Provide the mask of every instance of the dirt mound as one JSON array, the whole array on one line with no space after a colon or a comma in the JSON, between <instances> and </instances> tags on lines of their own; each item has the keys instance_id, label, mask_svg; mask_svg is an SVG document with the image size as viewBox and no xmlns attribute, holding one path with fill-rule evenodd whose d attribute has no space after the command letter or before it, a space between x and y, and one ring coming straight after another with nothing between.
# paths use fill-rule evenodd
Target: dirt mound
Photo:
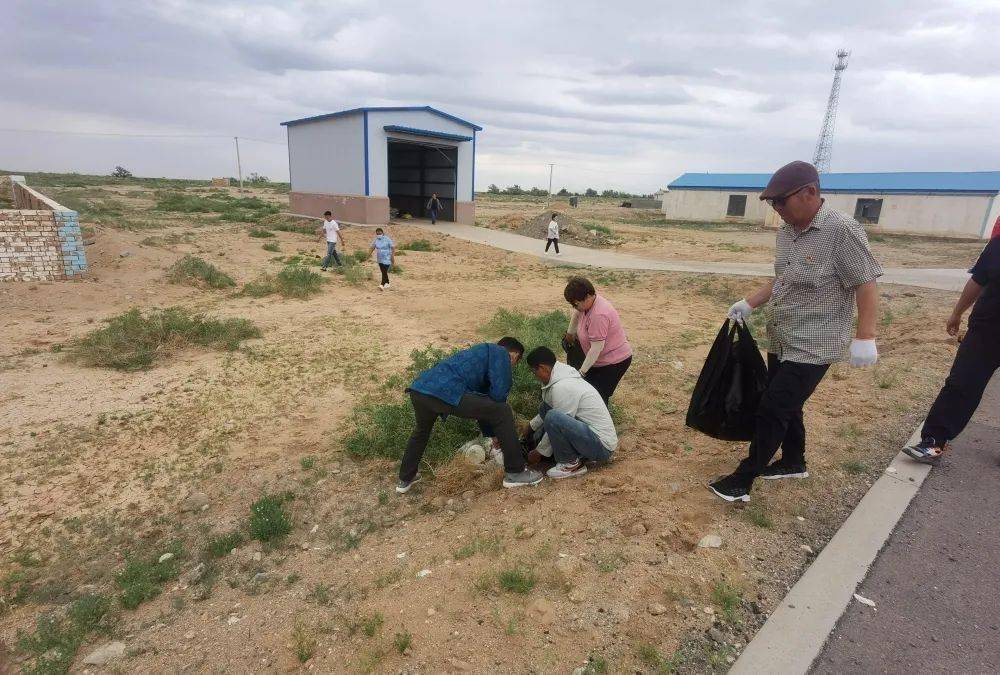
<instances>
[{"instance_id":1,"label":"dirt mound","mask_svg":"<svg viewBox=\"0 0 1000 675\"><path fill-rule=\"evenodd\" d=\"M595 247L610 246L614 244L613 236L578 221L571 215L559 209L560 204L556 204L553 208L527 220L517 231L521 235L543 240L547 239L548 226L552 213L557 213L560 227L560 242L589 247Z\"/></svg>"}]
</instances>

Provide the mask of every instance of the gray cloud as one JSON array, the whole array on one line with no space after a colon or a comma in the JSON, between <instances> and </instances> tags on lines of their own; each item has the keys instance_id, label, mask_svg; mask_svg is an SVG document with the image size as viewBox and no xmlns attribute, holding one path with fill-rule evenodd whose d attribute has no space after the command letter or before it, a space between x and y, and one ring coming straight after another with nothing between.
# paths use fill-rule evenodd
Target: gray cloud
<instances>
[{"instance_id":1,"label":"gray cloud","mask_svg":"<svg viewBox=\"0 0 1000 675\"><path fill-rule=\"evenodd\" d=\"M810 158L829 90L834 50L842 46L852 49L851 65L845 74L833 156L834 170L954 170L1000 168L1000 147L982 139L1000 137L1000 86L994 44L1000 28L1000 8L991 0L795 3L778 8L767 0L736 0L711 6L638 1L616 13L594 0L542 4L526 0L476 5L449 0L343 0L335 4L316 0L148 0L66 3L53 0L7 0L5 15L14 25L0 45L5 87L0 107L4 127L139 133L199 133L281 140L280 121L360 105L435 105L487 127L479 139L481 184L540 181L547 161L560 167L557 181L570 187L590 185L645 190L660 187L685 170L766 171L794 157ZM140 174L204 176L233 173L231 142L38 135L0 131L0 163L8 168L103 171L123 161ZM246 143L244 160L251 168L275 177L287 177L287 157L283 146Z\"/></svg>"}]
</instances>

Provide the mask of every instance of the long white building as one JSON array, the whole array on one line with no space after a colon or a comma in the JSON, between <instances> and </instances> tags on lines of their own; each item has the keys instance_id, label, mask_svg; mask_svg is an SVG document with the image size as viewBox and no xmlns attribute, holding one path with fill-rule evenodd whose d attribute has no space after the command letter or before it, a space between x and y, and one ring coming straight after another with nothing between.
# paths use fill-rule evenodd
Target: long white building
<instances>
[{"instance_id":1,"label":"long white building","mask_svg":"<svg viewBox=\"0 0 1000 675\"><path fill-rule=\"evenodd\" d=\"M820 175L822 195L833 208L848 213L874 231L966 238L988 238L994 224L1000 216L1000 171L978 172L829 173ZM663 197L662 208L668 219L701 222L733 222L775 226L781 224L777 213L758 198L772 174L732 174L686 173L669 184L669 190Z\"/></svg>"}]
</instances>

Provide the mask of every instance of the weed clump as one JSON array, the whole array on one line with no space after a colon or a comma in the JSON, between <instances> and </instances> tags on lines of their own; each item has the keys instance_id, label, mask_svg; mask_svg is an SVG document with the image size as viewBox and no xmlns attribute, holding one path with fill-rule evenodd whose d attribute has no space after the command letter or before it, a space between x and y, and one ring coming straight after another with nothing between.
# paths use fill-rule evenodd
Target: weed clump
<instances>
[{"instance_id":1,"label":"weed clump","mask_svg":"<svg viewBox=\"0 0 1000 675\"><path fill-rule=\"evenodd\" d=\"M270 252L280 252L280 245L276 242L268 242L262 245L263 250Z\"/></svg>"},{"instance_id":2,"label":"weed clump","mask_svg":"<svg viewBox=\"0 0 1000 675\"><path fill-rule=\"evenodd\" d=\"M277 293L287 298L306 298L319 292L323 283L323 276L303 266L296 264L288 264L276 275L266 274L254 281L247 283L240 294L252 297L263 297Z\"/></svg>"},{"instance_id":3,"label":"weed clump","mask_svg":"<svg viewBox=\"0 0 1000 675\"><path fill-rule=\"evenodd\" d=\"M205 545L205 553L208 558L213 559L221 558L230 554L232 550L244 544L246 539L244 534L240 531L236 530L226 534L214 537Z\"/></svg>"},{"instance_id":4,"label":"weed clump","mask_svg":"<svg viewBox=\"0 0 1000 675\"><path fill-rule=\"evenodd\" d=\"M284 538L292 531L292 523L291 518L284 504L294 498L289 494L281 495L267 495L259 499L251 505L251 515L249 525L250 532L252 537L263 542L268 542Z\"/></svg>"},{"instance_id":5,"label":"weed clump","mask_svg":"<svg viewBox=\"0 0 1000 675\"><path fill-rule=\"evenodd\" d=\"M86 365L128 371L146 369L175 350L190 345L195 345L230 351L235 350L243 340L261 337L261 331L248 319L211 319L179 307L152 310L144 314L138 307L107 320L107 326L92 331L71 344L73 358Z\"/></svg>"},{"instance_id":6,"label":"weed clump","mask_svg":"<svg viewBox=\"0 0 1000 675\"><path fill-rule=\"evenodd\" d=\"M105 622L111 606L110 598L103 595L88 594L80 597L71 604L64 617L53 613L42 614L37 620L35 630L31 633L20 632L18 638L18 649L34 661L27 662L22 672L43 674L68 672L75 658L76 652L89 634L107 629Z\"/></svg>"},{"instance_id":7,"label":"weed clump","mask_svg":"<svg viewBox=\"0 0 1000 675\"><path fill-rule=\"evenodd\" d=\"M119 598L121 605L127 609L134 609L146 601L158 597L163 583L179 576L179 558L184 553L179 543L174 543L167 552L171 554L169 558L160 563L162 556L158 554L146 557L133 557L127 556L125 568L116 575L116 580L121 590Z\"/></svg>"},{"instance_id":8,"label":"weed clump","mask_svg":"<svg viewBox=\"0 0 1000 675\"><path fill-rule=\"evenodd\" d=\"M253 238L272 238L276 236L274 233L266 229L261 228L257 227L251 227L248 232L249 236Z\"/></svg>"},{"instance_id":9,"label":"weed clump","mask_svg":"<svg viewBox=\"0 0 1000 675\"><path fill-rule=\"evenodd\" d=\"M236 283L233 278L221 271L210 263L199 257L188 254L183 257L168 269L167 276L168 281L172 283L200 286L204 285L210 288L219 289L233 287Z\"/></svg>"},{"instance_id":10,"label":"weed clump","mask_svg":"<svg viewBox=\"0 0 1000 675\"><path fill-rule=\"evenodd\" d=\"M408 251L414 251L431 252L439 250L428 240L426 239L418 239L399 246L399 250Z\"/></svg>"},{"instance_id":11,"label":"weed clump","mask_svg":"<svg viewBox=\"0 0 1000 675\"><path fill-rule=\"evenodd\" d=\"M498 573L498 579L501 589L508 592L520 594L527 594L533 589L536 583L536 577L533 571L520 566L514 568L503 570Z\"/></svg>"}]
</instances>

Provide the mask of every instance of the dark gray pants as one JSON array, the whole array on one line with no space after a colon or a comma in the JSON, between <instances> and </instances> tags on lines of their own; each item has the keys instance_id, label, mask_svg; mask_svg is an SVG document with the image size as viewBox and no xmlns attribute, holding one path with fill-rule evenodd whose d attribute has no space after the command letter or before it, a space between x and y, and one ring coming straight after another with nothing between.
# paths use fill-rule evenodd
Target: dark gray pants
<instances>
[{"instance_id":1,"label":"dark gray pants","mask_svg":"<svg viewBox=\"0 0 1000 675\"><path fill-rule=\"evenodd\" d=\"M463 418L476 420L485 434L497 437L500 442L506 473L519 473L525 469L525 462L515 428L513 412L508 404L496 402L487 396L465 393L456 407L439 399L414 391L409 391L414 410L416 423L407 445L400 467L399 478L404 481L412 480L418 471L420 462L437 418L443 415L452 415Z\"/></svg>"}]
</instances>

